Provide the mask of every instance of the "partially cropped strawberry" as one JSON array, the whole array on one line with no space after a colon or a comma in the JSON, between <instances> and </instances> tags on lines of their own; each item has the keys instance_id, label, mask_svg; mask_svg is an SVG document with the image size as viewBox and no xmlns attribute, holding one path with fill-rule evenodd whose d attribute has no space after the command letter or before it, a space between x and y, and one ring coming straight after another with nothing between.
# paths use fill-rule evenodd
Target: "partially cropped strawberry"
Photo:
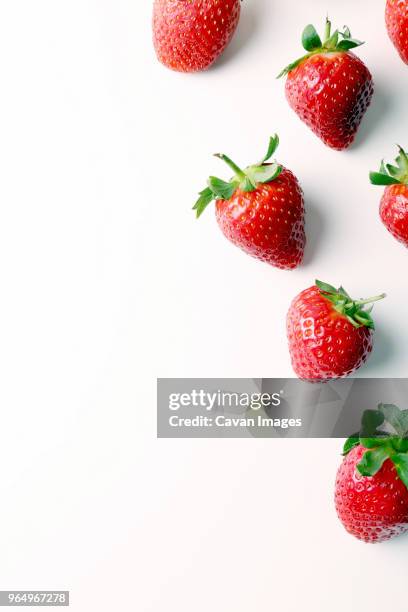
<instances>
[{"instance_id":1,"label":"partially cropped strawberry","mask_svg":"<svg viewBox=\"0 0 408 612\"><path fill-rule=\"evenodd\" d=\"M368 410L364 412L362 431L348 439L344 447L345 458L338 471L335 487L335 505L339 518L348 532L357 538L368 543L377 543L385 541L408 531L408 410L400 411L396 406L380 404L377 410Z\"/></svg>"},{"instance_id":2,"label":"partially cropped strawberry","mask_svg":"<svg viewBox=\"0 0 408 612\"><path fill-rule=\"evenodd\" d=\"M399 146L399 154L396 160L396 165L387 164L381 163L380 172L370 172L370 179L372 184L386 186L380 204L380 216L383 223L390 233L399 241L408 248L408 156L403 149Z\"/></svg>"},{"instance_id":3,"label":"partially cropped strawberry","mask_svg":"<svg viewBox=\"0 0 408 612\"><path fill-rule=\"evenodd\" d=\"M327 146L339 150L345 149L351 145L364 115L371 101L373 93L373 82L371 74L362 61L349 50L364 44L352 38L348 27L342 32L337 30L331 35L331 24L327 19L324 43L322 42L316 30L312 25L308 25L303 32L302 43L308 53L285 68L279 76L287 75L286 88L286 97L291 107L297 114Z\"/></svg>"},{"instance_id":4,"label":"partially cropped strawberry","mask_svg":"<svg viewBox=\"0 0 408 612\"><path fill-rule=\"evenodd\" d=\"M408 65L408 0L387 0L386 9L386 22L387 28L390 38L404 62Z\"/></svg>"},{"instance_id":5,"label":"partially cropped strawberry","mask_svg":"<svg viewBox=\"0 0 408 612\"><path fill-rule=\"evenodd\" d=\"M276 134L270 141L267 153L261 161L242 170L224 154L215 155L228 164L235 174L228 183L213 176L208 179L207 187L202 191L194 207L198 218L213 199L216 204L216 218L223 233L231 242L253 257L282 269L292 269L298 266L303 258L306 238L304 224L304 203L302 190L294 174L276 162L266 163L273 155L280 142Z\"/></svg>"},{"instance_id":6,"label":"partially cropped strawberry","mask_svg":"<svg viewBox=\"0 0 408 612\"><path fill-rule=\"evenodd\" d=\"M374 323L370 313L372 308L365 309L367 305L384 298L384 294L365 300L353 300L342 287L338 289L317 280L315 285L301 292L293 301L287 314L287 333L293 369L299 378L315 382L322 382L348 376L352 374L365 363L373 348L373 337Z\"/></svg>"},{"instance_id":7,"label":"partially cropped strawberry","mask_svg":"<svg viewBox=\"0 0 408 612\"><path fill-rule=\"evenodd\" d=\"M155 0L153 11L153 39L157 57L165 66L180 72L193 72L206 69L214 63L224 50L231 40L239 22L240 12L240 0Z\"/></svg>"}]
</instances>

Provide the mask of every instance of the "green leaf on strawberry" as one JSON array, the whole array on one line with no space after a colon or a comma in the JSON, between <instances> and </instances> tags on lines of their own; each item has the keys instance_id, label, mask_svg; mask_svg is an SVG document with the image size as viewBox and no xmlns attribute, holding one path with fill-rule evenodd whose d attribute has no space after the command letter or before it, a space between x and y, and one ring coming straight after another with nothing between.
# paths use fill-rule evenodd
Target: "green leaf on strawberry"
<instances>
[{"instance_id":1,"label":"green leaf on strawberry","mask_svg":"<svg viewBox=\"0 0 408 612\"><path fill-rule=\"evenodd\" d=\"M364 476L372 476L377 473L381 468L384 463L389 457L386 447L382 446L378 446L378 447L368 451L364 454L362 459L357 466L358 471Z\"/></svg>"},{"instance_id":2,"label":"green leaf on strawberry","mask_svg":"<svg viewBox=\"0 0 408 612\"><path fill-rule=\"evenodd\" d=\"M310 24L304 30L302 36L302 42L303 46L306 50L310 52L317 49L322 47L322 42L314 26Z\"/></svg>"},{"instance_id":3,"label":"green leaf on strawberry","mask_svg":"<svg viewBox=\"0 0 408 612\"><path fill-rule=\"evenodd\" d=\"M273 156L277 149L279 145L279 138L277 134L273 135L275 136L270 137L268 147L267 153L266 154L261 161L257 164L255 165L260 166L261 166Z\"/></svg>"},{"instance_id":4,"label":"green leaf on strawberry","mask_svg":"<svg viewBox=\"0 0 408 612\"><path fill-rule=\"evenodd\" d=\"M389 404L379 404L377 410L366 410L363 414L361 432L351 436L346 442L343 449L343 454L346 455L359 444L366 450L357 466L359 473L366 477L374 476L378 473L387 459L391 460L395 466L398 476L408 489L408 410L400 410L397 406Z\"/></svg>"},{"instance_id":5,"label":"green leaf on strawberry","mask_svg":"<svg viewBox=\"0 0 408 612\"><path fill-rule=\"evenodd\" d=\"M257 167L249 167L246 172L255 185L259 183L265 184L274 180L279 176L282 171L282 167L275 163L274 164L261 166Z\"/></svg>"},{"instance_id":6,"label":"green leaf on strawberry","mask_svg":"<svg viewBox=\"0 0 408 612\"><path fill-rule=\"evenodd\" d=\"M344 39L339 42L336 46L337 50L348 51L361 45L365 43L356 39L350 39L352 38L348 39Z\"/></svg>"},{"instance_id":7,"label":"green leaf on strawberry","mask_svg":"<svg viewBox=\"0 0 408 612\"><path fill-rule=\"evenodd\" d=\"M399 184L408 185L408 156L402 147L399 146L399 153L396 159L396 165L386 164L382 161L381 163L379 172L370 172L369 176L370 180L373 185L387 186L395 184Z\"/></svg>"},{"instance_id":8,"label":"green leaf on strawberry","mask_svg":"<svg viewBox=\"0 0 408 612\"><path fill-rule=\"evenodd\" d=\"M380 404L378 408L380 412L384 417L384 418L393 428L400 437L404 437L408 431L408 410L402 411L395 405L387 404Z\"/></svg>"},{"instance_id":9,"label":"green leaf on strawberry","mask_svg":"<svg viewBox=\"0 0 408 612\"><path fill-rule=\"evenodd\" d=\"M302 34L302 45L308 53L290 64L280 72L277 78L286 75L298 66L306 59L314 55L337 52L347 52L354 48L361 46L364 42L352 38L350 29L345 25L343 32L336 30L331 34L331 22L326 18L324 41L322 41L314 26L310 24L306 26Z\"/></svg>"},{"instance_id":10,"label":"green leaf on strawberry","mask_svg":"<svg viewBox=\"0 0 408 612\"><path fill-rule=\"evenodd\" d=\"M383 294L363 300L353 300L342 286L338 289L330 285L316 279L316 285L319 289L322 296L332 303L336 311L345 316L350 323L356 328L364 326L371 329L375 329L374 321L371 315L372 305L375 302L385 298L386 294Z\"/></svg>"},{"instance_id":11,"label":"green leaf on strawberry","mask_svg":"<svg viewBox=\"0 0 408 612\"><path fill-rule=\"evenodd\" d=\"M373 185L382 186L386 186L400 183L400 181L394 178L383 173L374 172L370 172L370 180Z\"/></svg>"},{"instance_id":12,"label":"green leaf on strawberry","mask_svg":"<svg viewBox=\"0 0 408 612\"><path fill-rule=\"evenodd\" d=\"M356 434L354 434L347 439L344 445L343 450L343 455L347 455L352 449L360 444L360 439L358 431Z\"/></svg>"},{"instance_id":13,"label":"green leaf on strawberry","mask_svg":"<svg viewBox=\"0 0 408 612\"><path fill-rule=\"evenodd\" d=\"M318 280L316 280L316 284L321 291L322 292L330 294L335 294L337 293L337 289L333 286L331 285Z\"/></svg>"},{"instance_id":14,"label":"green leaf on strawberry","mask_svg":"<svg viewBox=\"0 0 408 612\"><path fill-rule=\"evenodd\" d=\"M367 410L363 412L362 421L362 425L360 433L360 437L364 437L367 438L374 435L377 431L380 426L383 425L385 418L384 414L378 410Z\"/></svg>"},{"instance_id":15,"label":"green leaf on strawberry","mask_svg":"<svg viewBox=\"0 0 408 612\"><path fill-rule=\"evenodd\" d=\"M214 198L214 192L208 187L199 193L199 198L194 207L195 212L196 210L197 217L199 217L205 209L210 203Z\"/></svg>"},{"instance_id":16,"label":"green leaf on strawberry","mask_svg":"<svg viewBox=\"0 0 408 612\"><path fill-rule=\"evenodd\" d=\"M222 199L229 199L235 191L236 185L232 184L233 183L228 183L216 177L211 176L208 180L209 190L219 198Z\"/></svg>"},{"instance_id":17,"label":"green leaf on strawberry","mask_svg":"<svg viewBox=\"0 0 408 612\"><path fill-rule=\"evenodd\" d=\"M408 488L408 453L396 453L391 459L395 466L399 477L406 487Z\"/></svg>"}]
</instances>

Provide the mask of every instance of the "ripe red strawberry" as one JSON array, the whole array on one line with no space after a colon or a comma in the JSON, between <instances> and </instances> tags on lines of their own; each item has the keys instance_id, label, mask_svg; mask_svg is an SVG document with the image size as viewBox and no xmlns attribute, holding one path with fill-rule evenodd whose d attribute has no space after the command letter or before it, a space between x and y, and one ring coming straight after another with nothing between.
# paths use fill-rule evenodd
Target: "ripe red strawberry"
<instances>
[{"instance_id":1,"label":"ripe red strawberry","mask_svg":"<svg viewBox=\"0 0 408 612\"><path fill-rule=\"evenodd\" d=\"M386 186L380 205L380 216L383 223L390 233L399 241L408 247L408 156L403 149L399 146L399 154L396 160L396 166L382 162L380 168L380 172L371 172L370 177L371 183L375 185L382 185Z\"/></svg>"},{"instance_id":2,"label":"ripe red strawberry","mask_svg":"<svg viewBox=\"0 0 408 612\"><path fill-rule=\"evenodd\" d=\"M353 300L341 286L338 290L330 285L317 281L315 285L301 292L292 302L287 317L287 333L293 369L299 378L315 382L321 382L349 376L365 363L373 347L373 337L374 323L370 313L371 309L365 309L365 305L370 304L385 297L385 294L365 300Z\"/></svg>"},{"instance_id":3,"label":"ripe red strawberry","mask_svg":"<svg viewBox=\"0 0 408 612\"><path fill-rule=\"evenodd\" d=\"M363 427L361 433L353 435L346 443L344 449L345 458L338 471L335 487L335 505L339 518L348 532L357 538L368 543L377 543L382 542L408 531L408 411L400 411L396 406L380 404L377 411L369 410L363 414ZM396 432L392 434L376 430L386 422Z\"/></svg>"},{"instance_id":4,"label":"ripe red strawberry","mask_svg":"<svg viewBox=\"0 0 408 612\"><path fill-rule=\"evenodd\" d=\"M308 54L291 64L280 73L279 77L287 74L286 89L286 97L291 107L297 114L327 146L339 150L345 149L351 145L364 115L371 101L373 93L373 81L369 71L361 60L349 51L363 43L352 38L348 27L342 33L337 30L331 35L331 23L327 20L326 25L325 40L323 44L314 26L308 25L303 32L302 43Z\"/></svg>"},{"instance_id":5,"label":"ripe red strawberry","mask_svg":"<svg viewBox=\"0 0 408 612\"><path fill-rule=\"evenodd\" d=\"M386 16L386 25L390 38L404 62L408 65L408 0L387 0L385 18Z\"/></svg>"},{"instance_id":6,"label":"ripe red strawberry","mask_svg":"<svg viewBox=\"0 0 408 612\"><path fill-rule=\"evenodd\" d=\"M225 161L235 174L229 182L225 182L215 177L209 177L207 187L202 191L194 209L199 217L212 200L216 200L216 217L219 225L226 238L252 256L281 269L292 269L298 266L303 258L306 239L304 225L304 206L303 193L297 180L291 171L276 163L266 163L275 152L279 142L278 135L270 139L268 151L264 158L258 163L242 170L224 154L215 155Z\"/></svg>"},{"instance_id":7,"label":"ripe red strawberry","mask_svg":"<svg viewBox=\"0 0 408 612\"><path fill-rule=\"evenodd\" d=\"M239 22L240 12L240 0L155 0L153 10L153 40L158 59L166 66L174 70L182 72L193 72L206 69L219 57L231 40Z\"/></svg>"}]
</instances>

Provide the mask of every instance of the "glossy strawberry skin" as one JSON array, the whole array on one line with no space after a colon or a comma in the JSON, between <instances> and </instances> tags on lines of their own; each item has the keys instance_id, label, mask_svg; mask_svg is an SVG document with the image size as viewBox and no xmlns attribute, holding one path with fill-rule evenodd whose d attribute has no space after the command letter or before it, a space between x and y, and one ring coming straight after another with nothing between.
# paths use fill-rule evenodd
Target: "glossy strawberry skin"
<instances>
[{"instance_id":1,"label":"glossy strawberry skin","mask_svg":"<svg viewBox=\"0 0 408 612\"><path fill-rule=\"evenodd\" d=\"M181 72L194 72L209 68L221 54L229 43L238 25L240 14L240 0L155 0L153 10L153 40L158 59L168 68Z\"/></svg>"},{"instance_id":2,"label":"glossy strawberry skin","mask_svg":"<svg viewBox=\"0 0 408 612\"><path fill-rule=\"evenodd\" d=\"M387 0L385 18L386 16L386 23L389 36L400 55L401 59L408 65L408 0Z\"/></svg>"},{"instance_id":3,"label":"glossy strawberry skin","mask_svg":"<svg viewBox=\"0 0 408 612\"><path fill-rule=\"evenodd\" d=\"M287 333L293 369L300 379L316 382L321 382L337 379L351 375L365 363L373 348L373 331L365 326L355 328L345 316L337 312L330 301L323 297L317 287L313 286L301 292L292 302L287 317Z\"/></svg>"},{"instance_id":4,"label":"glossy strawberry skin","mask_svg":"<svg viewBox=\"0 0 408 612\"><path fill-rule=\"evenodd\" d=\"M216 215L217 221L226 238L250 255L273 266L288 270L296 267L302 262L306 240L304 222L304 200L302 190L296 178L291 171L283 168L279 177L272 182L257 186L257 190L250 192L243 192L238 188L230 200L216 200Z\"/></svg>"},{"instance_id":5,"label":"glossy strawberry skin","mask_svg":"<svg viewBox=\"0 0 408 612\"><path fill-rule=\"evenodd\" d=\"M408 247L408 185L397 184L386 187L380 205L380 216L383 223L390 233L401 243Z\"/></svg>"},{"instance_id":6,"label":"glossy strawberry skin","mask_svg":"<svg viewBox=\"0 0 408 612\"><path fill-rule=\"evenodd\" d=\"M291 107L297 114L326 145L337 150L343 150L351 145L364 115L371 101L373 94L373 81L369 71L361 60L351 52L337 52L318 54L310 56L289 72L286 84L286 97Z\"/></svg>"},{"instance_id":7,"label":"glossy strawberry skin","mask_svg":"<svg viewBox=\"0 0 408 612\"><path fill-rule=\"evenodd\" d=\"M382 542L408 531L408 490L398 476L395 467L390 459L386 460L379 472L374 476L367 477L360 474L356 468L366 450L359 444L346 455L338 471L335 486L335 504L338 516L347 531L358 539L368 543L377 543Z\"/></svg>"}]
</instances>

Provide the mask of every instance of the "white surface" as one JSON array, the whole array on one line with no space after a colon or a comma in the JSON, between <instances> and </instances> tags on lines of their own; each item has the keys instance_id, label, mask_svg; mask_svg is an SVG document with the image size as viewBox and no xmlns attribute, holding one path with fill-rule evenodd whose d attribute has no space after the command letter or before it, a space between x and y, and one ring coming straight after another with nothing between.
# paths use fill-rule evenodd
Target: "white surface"
<instances>
[{"instance_id":1,"label":"white surface","mask_svg":"<svg viewBox=\"0 0 408 612\"><path fill-rule=\"evenodd\" d=\"M1 361L2 475L0 588L71 588L73 610L214 611L282 610L358 610L362 605L376 611L389 603L389 589L374 588L372 576L381 576L381 584L391 584L395 602L405 597L406 539L376 547L365 547L343 533L332 510L332 484L339 459L339 442L197 441L155 441L155 376L285 376L291 374L285 336L285 313L292 297L317 277L335 284L342 283L355 295L371 295L385 290L390 296L375 309L378 328L376 350L362 376L406 376L408 361L406 251L383 230L377 211L382 190L369 186L367 175L383 156L393 159L396 141L408 147L406 108L408 91L407 70L388 41L383 24L383 0L315 0L311 3L245 0L238 35L220 62L208 73L191 76L170 73L156 62L150 42L150 1L110 0L15 0L1 6L1 168L0 197ZM224 241L210 208L198 223L189 209L209 173L226 173L211 153L221 149L243 164L258 159L274 130L282 137L278 158L298 175L307 197L309 244L304 267L288 274L254 261ZM292 113L284 100L284 82L274 78L281 68L300 54L300 31L307 22L321 24L328 11L335 25L346 24L368 43L358 51L375 76L376 96L353 149L343 154L327 150Z\"/></svg>"}]
</instances>

